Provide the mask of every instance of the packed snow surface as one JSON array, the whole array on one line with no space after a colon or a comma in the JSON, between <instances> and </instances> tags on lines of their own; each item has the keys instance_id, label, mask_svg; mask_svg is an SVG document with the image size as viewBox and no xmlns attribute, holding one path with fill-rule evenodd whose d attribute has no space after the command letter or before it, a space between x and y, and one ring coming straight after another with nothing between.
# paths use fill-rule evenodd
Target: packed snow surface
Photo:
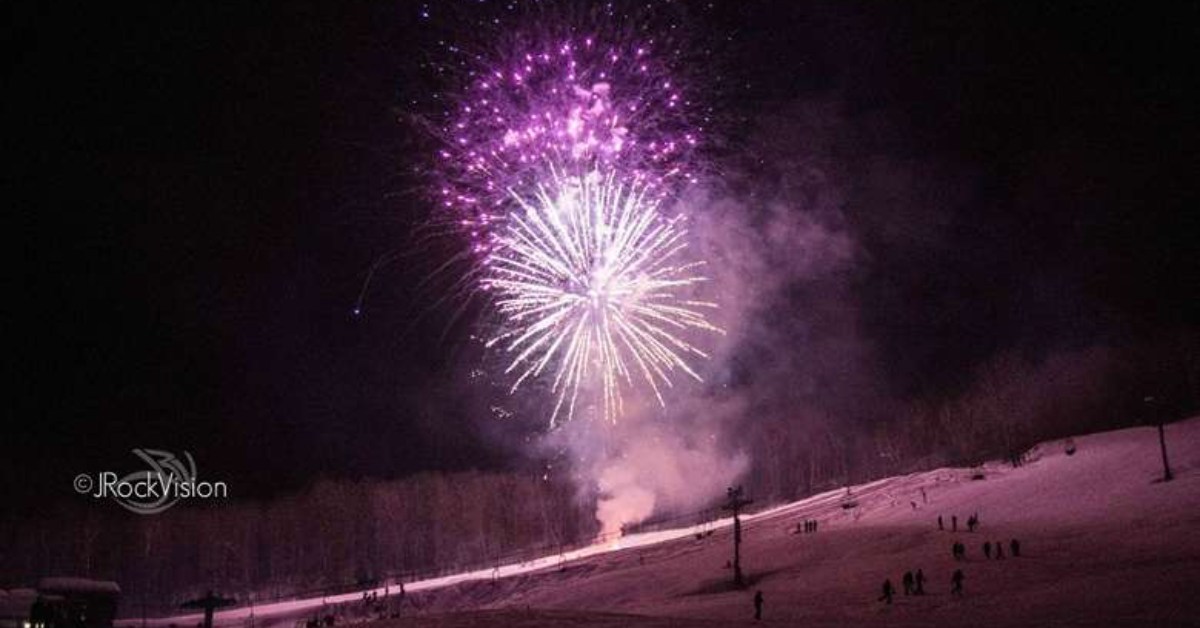
<instances>
[{"instance_id":1,"label":"packed snow surface","mask_svg":"<svg viewBox=\"0 0 1200 628\"><path fill-rule=\"evenodd\" d=\"M943 468L875 481L821 494L744 517L743 568L750 582L745 590L731 588L732 532L728 518L703 529L716 531L698 538L694 527L626 536L617 543L593 546L524 563L408 583L402 599L394 588L375 590L395 626L718 626L735 625L1040 626L1045 625L1200 626L1200 421L1200 416L1166 426L1174 482L1163 482L1157 429L1145 427L1075 437L1076 452L1068 456L1062 441L1045 442L1029 452L1026 465L1014 468L997 460L975 469ZM364 596L363 591L218 611L217 625L287 625L319 615L337 614L340 622L360 621L353 612ZM901 575L919 569L926 575L926 596L904 596ZM195 626L202 617L193 614L150 620L149 625ZM949 594L953 570L964 570L965 595ZM1003 543L1005 559L984 558L982 543ZM763 621L753 620L753 594L761 590L765 599ZM898 590L892 605L879 600L885 578ZM954 561L950 547L956 540L966 544L966 561ZM796 525L810 518L820 522L817 533L799 533ZM967 517L977 513L981 524L975 532L966 531ZM1010 540L1020 540L1021 557L1010 556Z\"/></svg>"}]
</instances>

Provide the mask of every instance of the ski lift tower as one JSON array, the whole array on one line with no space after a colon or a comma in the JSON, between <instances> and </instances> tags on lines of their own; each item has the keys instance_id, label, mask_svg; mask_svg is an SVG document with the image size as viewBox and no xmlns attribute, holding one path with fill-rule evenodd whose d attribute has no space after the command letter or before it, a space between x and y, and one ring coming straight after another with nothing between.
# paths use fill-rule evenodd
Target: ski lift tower
<instances>
[{"instance_id":1,"label":"ski lift tower","mask_svg":"<svg viewBox=\"0 0 1200 628\"><path fill-rule=\"evenodd\" d=\"M213 624L213 617L215 609L234 605L236 601L230 598L223 598L214 594L212 590L208 590L207 596L183 603L180 608L191 609L202 609L204 613L203 628L212 628Z\"/></svg>"},{"instance_id":2,"label":"ski lift tower","mask_svg":"<svg viewBox=\"0 0 1200 628\"><path fill-rule=\"evenodd\" d=\"M733 561L734 575L734 585L739 588L744 587L744 579L740 564L740 553L741 533L740 512L743 507L752 503L752 500L744 498L742 485L727 488L727 503L723 506L723 510L732 510L734 518L734 557Z\"/></svg>"},{"instance_id":3,"label":"ski lift tower","mask_svg":"<svg viewBox=\"0 0 1200 628\"><path fill-rule=\"evenodd\" d=\"M1162 481L1167 482L1173 480L1173 474L1169 465L1164 429L1165 413L1162 402L1154 396L1146 396L1143 401L1149 409L1151 421L1157 424L1162 462L1164 471Z\"/></svg>"}]
</instances>

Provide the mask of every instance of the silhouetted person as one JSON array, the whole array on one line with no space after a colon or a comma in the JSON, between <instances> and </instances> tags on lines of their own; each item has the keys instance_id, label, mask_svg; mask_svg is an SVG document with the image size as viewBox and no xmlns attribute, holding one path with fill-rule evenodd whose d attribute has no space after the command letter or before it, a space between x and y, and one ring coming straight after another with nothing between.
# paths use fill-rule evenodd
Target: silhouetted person
<instances>
[{"instance_id":1,"label":"silhouetted person","mask_svg":"<svg viewBox=\"0 0 1200 628\"><path fill-rule=\"evenodd\" d=\"M943 515L939 515L938 518L938 527L939 531L944 531Z\"/></svg>"},{"instance_id":2,"label":"silhouetted person","mask_svg":"<svg viewBox=\"0 0 1200 628\"><path fill-rule=\"evenodd\" d=\"M893 586L889 579L886 578L882 586L882 595L879 599L880 601L884 601L888 604L892 604L892 598L894 591Z\"/></svg>"},{"instance_id":3,"label":"silhouetted person","mask_svg":"<svg viewBox=\"0 0 1200 628\"><path fill-rule=\"evenodd\" d=\"M924 585L925 577L922 570L918 569L915 576L915 591L916 595L924 595Z\"/></svg>"},{"instance_id":4,"label":"silhouetted person","mask_svg":"<svg viewBox=\"0 0 1200 628\"><path fill-rule=\"evenodd\" d=\"M956 515L952 515L952 531L957 531L957 517Z\"/></svg>"},{"instance_id":5,"label":"silhouetted person","mask_svg":"<svg viewBox=\"0 0 1200 628\"><path fill-rule=\"evenodd\" d=\"M1003 544L999 542L995 543L996 555L996 559L1004 559Z\"/></svg>"},{"instance_id":6,"label":"silhouetted person","mask_svg":"<svg viewBox=\"0 0 1200 628\"><path fill-rule=\"evenodd\" d=\"M1010 552L1013 557L1020 557L1020 542L1016 539L1012 539L1010 543Z\"/></svg>"},{"instance_id":7,"label":"silhouetted person","mask_svg":"<svg viewBox=\"0 0 1200 628\"><path fill-rule=\"evenodd\" d=\"M920 490L922 498L923 503L926 504L928 503L927 496L925 488L922 487Z\"/></svg>"},{"instance_id":8,"label":"silhouetted person","mask_svg":"<svg viewBox=\"0 0 1200 628\"><path fill-rule=\"evenodd\" d=\"M952 594L961 596L963 593L963 581L965 577L961 569L956 569L952 576Z\"/></svg>"},{"instance_id":9,"label":"silhouetted person","mask_svg":"<svg viewBox=\"0 0 1200 628\"><path fill-rule=\"evenodd\" d=\"M902 578L902 584L905 597L906 596L913 594L914 586L914 577L912 571L906 571Z\"/></svg>"},{"instance_id":10,"label":"silhouetted person","mask_svg":"<svg viewBox=\"0 0 1200 628\"><path fill-rule=\"evenodd\" d=\"M983 546L983 551L986 558L991 559L991 546L992 548L991 542L984 541Z\"/></svg>"},{"instance_id":11,"label":"silhouetted person","mask_svg":"<svg viewBox=\"0 0 1200 628\"><path fill-rule=\"evenodd\" d=\"M761 620L762 616L762 610L764 598L761 590L758 590L754 596L755 620Z\"/></svg>"}]
</instances>

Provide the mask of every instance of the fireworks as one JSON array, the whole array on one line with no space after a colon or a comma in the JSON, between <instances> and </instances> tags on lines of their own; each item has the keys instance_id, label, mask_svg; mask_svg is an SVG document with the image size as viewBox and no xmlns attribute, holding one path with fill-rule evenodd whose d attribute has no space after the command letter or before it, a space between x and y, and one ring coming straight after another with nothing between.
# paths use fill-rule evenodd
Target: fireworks
<instances>
[{"instance_id":1,"label":"fireworks","mask_svg":"<svg viewBox=\"0 0 1200 628\"><path fill-rule=\"evenodd\" d=\"M696 180L694 153L703 119L675 74L681 51L650 35L645 27L622 31L612 27L588 36L570 24L550 24L509 32L489 54L447 47L459 60L452 66L462 78L461 90L444 95L449 107L436 130L444 145L438 154L438 198L443 211L469 239L476 264L468 273L490 297L502 324L487 344L505 352L513 392L531 378L546 378L555 397L550 423L573 417L581 394L601 394L604 417L614 421L622 412L624 391L641 381L662 404L664 390L679 373L700 379L688 360L705 354L687 339L696 332L718 332L704 314L716 306L692 296L703 282L702 263L689 259L684 216L666 217L661 209L683 183Z\"/></svg>"},{"instance_id":2,"label":"fireworks","mask_svg":"<svg viewBox=\"0 0 1200 628\"><path fill-rule=\"evenodd\" d=\"M705 280L698 272L703 262L681 262L686 233L678 219L664 220L644 186L617 183L613 173L603 176L595 172L582 177L552 178L549 185L539 185L531 198L512 195L520 210L511 213L499 246L489 259L489 272L484 285L497 293L496 306L505 317L507 330L493 340L515 356L506 371L517 374L513 391L528 377L542 375L552 363L552 389L557 398L550 419L552 426L565 408L566 419L572 419L579 391L588 381L600 381L606 418L613 420L621 412L621 389L636 377L645 382L662 403L661 387L671 385L670 375L679 370L699 380L684 356L707 356L683 338L688 330L719 331L706 320L704 312L716 304L688 298L693 286Z\"/></svg>"},{"instance_id":3,"label":"fireworks","mask_svg":"<svg viewBox=\"0 0 1200 628\"><path fill-rule=\"evenodd\" d=\"M572 28L547 29L510 35L488 53L469 54L453 45L450 49L465 58L464 88L444 98L452 103L437 131L444 146L438 153L439 203L472 238L473 249L482 258L492 249L511 203L509 191L530 188L550 175L550 167L577 177L594 170L619 172L623 180L643 186L649 193L663 199L677 183L695 180L693 154L701 136L704 114L696 110L684 85L664 60L677 58L680 52L649 36L637 37L611 29L602 35L577 35Z\"/></svg>"}]
</instances>

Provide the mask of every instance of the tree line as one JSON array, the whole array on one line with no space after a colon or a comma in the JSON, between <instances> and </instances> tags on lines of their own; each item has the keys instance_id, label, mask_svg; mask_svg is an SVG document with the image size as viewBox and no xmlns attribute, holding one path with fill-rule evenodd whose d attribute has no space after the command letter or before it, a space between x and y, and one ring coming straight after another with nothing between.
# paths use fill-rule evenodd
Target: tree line
<instances>
[{"instance_id":1,"label":"tree line","mask_svg":"<svg viewBox=\"0 0 1200 628\"><path fill-rule=\"evenodd\" d=\"M122 615L161 614L177 609L179 603L213 588L245 601L263 602L310 592L340 590L487 565L534 552L548 552L596 532L590 511L577 502L574 489L566 483L523 473L425 473L393 481L320 480L299 494L269 500L218 503L184 502L160 514L146 516L78 501L58 503L35 515L11 513L0 519L0 562L3 566L3 587L32 586L41 575L66 574L116 580L123 588Z\"/></svg>"}]
</instances>

